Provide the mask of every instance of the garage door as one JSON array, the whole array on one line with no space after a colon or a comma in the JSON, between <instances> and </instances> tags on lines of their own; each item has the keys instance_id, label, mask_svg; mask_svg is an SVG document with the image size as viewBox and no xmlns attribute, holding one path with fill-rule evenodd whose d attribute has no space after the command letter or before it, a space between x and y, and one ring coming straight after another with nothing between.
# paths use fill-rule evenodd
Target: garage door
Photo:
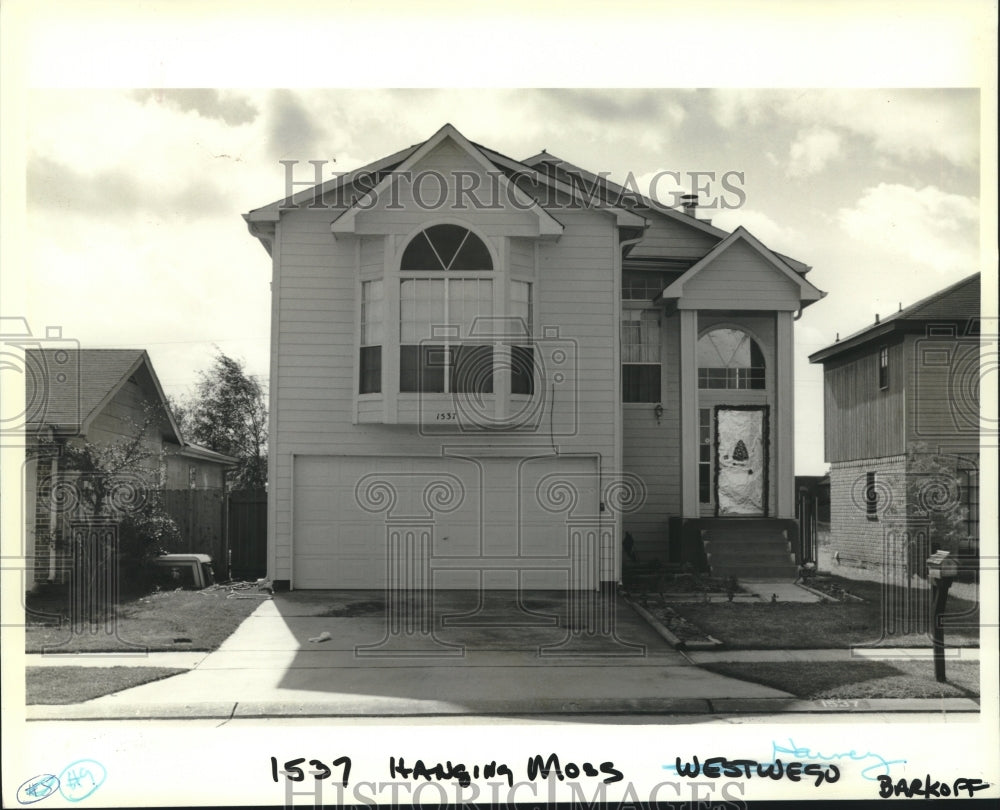
<instances>
[{"instance_id":1,"label":"garage door","mask_svg":"<svg viewBox=\"0 0 1000 810\"><path fill-rule=\"evenodd\" d=\"M590 542L580 543L580 528L598 519L596 461L593 457L489 458L454 458L327 456L297 456L294 467L293 588L384 588L390 579L404 587L467 588L538 588L595 587L599 554L592 531ZM580 584L580 566L594 575Z\"/></svg>"}]
</instances>

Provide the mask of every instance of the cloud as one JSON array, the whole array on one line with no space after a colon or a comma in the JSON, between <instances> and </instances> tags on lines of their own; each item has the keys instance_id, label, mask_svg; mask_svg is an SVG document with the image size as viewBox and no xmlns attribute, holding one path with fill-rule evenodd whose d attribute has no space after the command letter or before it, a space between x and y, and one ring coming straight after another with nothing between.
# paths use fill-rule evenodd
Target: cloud
<instances>
[{"instance_id":1,"label":"cloud","mask_svg":"<svg viewBox=\"0 0 1000 810\"><path fill-rule=\"evenodd\" d=\"M308 110L291 90L277 90L270 97L268 144L270 152L280 157L300 160L321 159L325 156L317 154L323 137L323 132Z\"/></svg>"},{"instance_id":2,"label":"cloud","mask_svg":"<svg viewBox=\"0 0 1000 810\"><path fill-rule=\"evenodd\" d=\"M226 92L208 88L200 89L146 89L133 91L133 97L142 102L154 101L177 109L184 112L192 111L204 118L218 119L229 125L234 126L251 123L256 119L259 113L259 109L246 98L232 92Z\"/></svg>"},{"instance_id":3,"label":"cloud","mask_svg":"<svg viewBox=\"0 0 1000 810\"><path fill-rule=\"evenodd\" d=\"M714 90L711 97L714 117L723 127L768 125L773 127L775 121L784 121L800 128L817 127L865 139L876 151L904 159L943 158L958 167L976 168L979 157L979 93L969 89L915 90L730 90Z\"/></svg>"},{"instance_id":4,"label":"cloud","mask_svg":"<svg viewBox=\"0 0 1000 810\"><path fill-rule=\"evenodd\" d=\"M930 267L940 273L955 272L971 272L978 269L978 247L979 205L978 199L949 193L930 185L918 189L907 185L883 183L866 189L854 207L839 209L836 218L848 236L870 246L902 256L913 262Z\"/></svg>"},{"instance_id":5,"label":"cloud","mask_svg":"<svg viewBox=\"0 0 1000 810\"><path fill-rule=\"evenodd\" d=\"M29 159L27 167L27 202L30 207L39 207L65 213L72 212L100 218L115 214L130 215L140 212L154 212L158 215L190 218L229 211L231 203L222 192L203 177L189 177L166 186L156 181L162 179L122 169L101 170L89 175L49 158L35 156Z\"/></svg>"},{"instance_id":6,"label":"cloud","mask_svg":"<svg viewBox=\"0 0 1000 810\"><path fill-rule=\"evenodd\" d=\"M753 209L741 208L733 210L723 210L712 215L712 224L730 232L740 226L744 227L768 247L777 251L788 254L801 248L804 240L799 232L790 227L781 225L768 215Z\"/></svg>"},{"instance_id":7,"label":"cloud","mask_svg":"<svg viewBox=\"0 0 1000 810\"><path fill-rule=\"evenodd\" d=\"M790 146L789 162L787 171L790 176L797 177L802 177L816 174L823 170L830 161L841 154L841 136L827 128L815 128L800 133L798 139Z\"/></svg>"},{"instance_id":8,"label":"cloud","mask_svg":"<svg viewBox=\"0 0 1000 810\"><path fill-rule=\"evenodd\" d=\"M539 90L539 101L548 108L572 113L574 120L584 118L600 122L605 125L610 123L635 122L648 126L650 119L665 118L666 122L675 126L683 122L686 116L685 108L675 100L676 91L633 89L585 90L580 89Z\"/></svg>"}]
</instances>

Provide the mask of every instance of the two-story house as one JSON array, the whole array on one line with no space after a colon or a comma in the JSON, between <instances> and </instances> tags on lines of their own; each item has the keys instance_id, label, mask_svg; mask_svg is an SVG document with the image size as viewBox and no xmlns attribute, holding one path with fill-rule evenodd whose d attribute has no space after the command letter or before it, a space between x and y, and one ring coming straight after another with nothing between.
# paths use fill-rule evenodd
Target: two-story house
<instances>
[{"instance_id":1,"label":"two-story house","mask_svg":"<svg viewBox=\"0 0 1000 810\"><path fill-rule=\"evenodd\" d=\"M915 574L933 545L961 553L973 550L978 537L980 409L980 277L977 273L890 315L810 356L810 361L824 365L825 458L830 464L831 520L829 545L820 549L819 565L833 570L864 569Z\"/></svg>"},{"instance_id":2,"label":"two-story house","mask_svg":"<svg viewBox=\"0 0 1000 810\"><path fill-rule=\"evenodd\" d=\"M823 294L805 279L809 267L769 249L742 227L730 234L698 218L693 200L680 211L618 188L545 152L520 162L470 141L449 124L423 143L244 215L250 229L272 257L269 511L269 574L279 588L595 588L620 581L622 538L631 533L641 554L705 562L721 573L723 540L741 543L733 559L794 577L787 526L794 516L793 438L793 321Z\"/></svg>"}]
</instances>

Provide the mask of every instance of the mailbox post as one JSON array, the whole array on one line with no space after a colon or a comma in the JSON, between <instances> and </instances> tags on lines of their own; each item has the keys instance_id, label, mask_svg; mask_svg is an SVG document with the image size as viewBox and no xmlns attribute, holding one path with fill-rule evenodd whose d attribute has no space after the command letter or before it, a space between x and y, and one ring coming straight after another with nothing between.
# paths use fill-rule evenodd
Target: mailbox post
<instances>
[{"instance_id":1,"label":"mailbox post","mask_svg":"<svg viewBox=\"0 0 1000 810\"><path fill-rule=\"evenodd\" d=\"M937 551L927 559L928 579L932 588L932 634L935 678L939 682L945 681L944 632L942 617L945 612L948 591L952 582L958 577L958 563L950 557L950 553L946 551Z\"/></svg>"}]
</instances>

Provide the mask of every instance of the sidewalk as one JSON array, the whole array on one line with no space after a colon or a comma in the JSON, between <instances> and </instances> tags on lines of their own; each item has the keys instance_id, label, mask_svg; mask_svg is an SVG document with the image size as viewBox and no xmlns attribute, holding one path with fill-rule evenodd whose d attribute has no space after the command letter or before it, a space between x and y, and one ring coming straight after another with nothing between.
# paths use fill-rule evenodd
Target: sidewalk
<instances>
[{"instance_id":1,"label":"sidewalk","mask_svg":"<svg viewBox=\"0 0 1000 810\"><path fill-rule=\"evenodd\" d=\"M866 660L933 660L933 648L885 647L881 648L779 650L687 650L684 655L696 665L724 662L749 662L760 661L783 662L810 662ZM25 667L53 667L76 666L105 667L124 666L197 669L211 653L203 652L154 652L143 655L134 653L109 653L42 655L34 654L25 656ZM945 660L979 661L980 649L951 647L945 650Z\"/></svg>"},{"instance_id":2,"label":"sidewalk","mask_svg":"<svg viewBox=\"0 0 1000 810\"><path fill-rule=\"evenodd\" d=\"M436 627L434 637L397 638L388 649L384 615L381 610L347 616L329 613L330 600L364 600L364 595L327 594L284 597L264 602L216 652L85 655L27 655L27 666L152 666L185 668L188 672L74 705L32 705L25 708L28 720L84 720L351 717L562 717L568 719L587 716L650 718L677 715L778 715L784 713L978 713L976 701L962 698L927 700L802 700L776 689L710 672L697 665L727 660L851 660L850 650L701 651L684 653L670 648L644 620L620 602L615 636L568 635L564 624L525 622L526 614L509 615L500 604L478 614L474 625ZM919 659L929 650L879 650L877 654ZM978 655L978 651L960 650L960 655ZM330 634L322 643L309 641Z\"/></svg>"}]
</instances>

